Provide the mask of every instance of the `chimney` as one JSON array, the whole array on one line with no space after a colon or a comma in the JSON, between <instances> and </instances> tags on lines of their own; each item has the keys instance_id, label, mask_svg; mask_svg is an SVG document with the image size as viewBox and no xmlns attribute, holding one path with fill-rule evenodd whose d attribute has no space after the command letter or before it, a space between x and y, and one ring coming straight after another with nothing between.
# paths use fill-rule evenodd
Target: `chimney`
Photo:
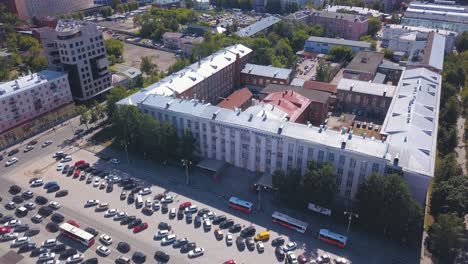
<instances>
[{"instance_id":1,"label":"chimney","mask_svg":"<svg viewBox=\"0 0 468 264\"><path fill-rule=\"evenodd\" d=\"M354 85L354 84L353 82L350 86L350 90L352 93Z\"/></svg>"}]
</instances>

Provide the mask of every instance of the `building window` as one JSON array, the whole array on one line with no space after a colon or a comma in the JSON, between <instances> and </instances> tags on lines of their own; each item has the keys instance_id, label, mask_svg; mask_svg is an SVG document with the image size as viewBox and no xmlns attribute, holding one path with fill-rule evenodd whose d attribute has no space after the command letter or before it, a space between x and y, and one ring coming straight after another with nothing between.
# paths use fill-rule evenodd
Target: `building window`
<instances>
[{"instance_id":1,"label":"building window","mask_svg":"<svg viewBox=\"0 0 468 264\"><path fill-rule=\"evenodd\" d=\"M318 161L322 162L324 158L324 151L320 150L319 149L318 156Z\"/></svg>"},{"instance_id":2,"label":"building window","mask_svg":"<svg viewBox=\"0 0 468 264\"><path fill-rule=\"evenodd\" d=\"M330 153L332 152L328 153L328 159L332 164L334 161L334 153Z\"/></svg>"},{"instance_id":3,"label":"building window","mask_svg":"<svg viewBox=\"0 0 468 264\"><path fill-rule=\"evenodd\" d=\"M379 170L379 164L377 163L373 163L372 168L372 172L378 172Z\"/></svg>"},{"instance_id":4,"label":"building window","mask_svg":"<svg viewBox=\"0 0 468 264\"><path fill-rule=\"evenodd\" d=\"M352 158L350 160L350 168L355 168L356 166L356 160Z\"/></svg>"},{"instance_id":5,"label":"building window","mask_svg":"<svg viewBox=\"0 0 468 264\"><path fill-rule=\"evenodd\" d=\"M351 193L351 190L350 189L346 189L345 194L345 196L349 198Z\"/></svg>"},{"instance_id":6,"label":"building window","mask_svg":"<svg viewBox=\"0 0 468 264\"><path fill-rule=\"evenodd\" d=\"M344 165L345 163L345 156L344 155L340 155L339 159L339 163L340 165Z\"/></svg>"}]
</instances>

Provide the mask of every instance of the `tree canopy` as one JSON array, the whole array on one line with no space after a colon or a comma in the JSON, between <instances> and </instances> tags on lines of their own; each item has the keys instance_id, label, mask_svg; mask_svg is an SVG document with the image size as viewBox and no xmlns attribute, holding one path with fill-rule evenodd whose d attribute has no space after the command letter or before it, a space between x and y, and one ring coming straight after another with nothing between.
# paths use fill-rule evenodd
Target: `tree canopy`
<instances>
[{"instance_id":1,"label":"tree canopy","mask_svg":"<svg viewBox=\"0 0 468 264\"><path fill-rule=\"evenodd\" d=\"M457 254L459 249L463 248L463 246L467 245L467 238L465 234L465 225L463 221L463 218L459 217L455 214L442 214L436 218L436 220L430 227L428 232L429 236L428 247L431 252L436 256L440 257L441 263L452 263L455 258Z\"/></svg>"},{"instance_id":2,"label":"tree canopy","mask_svg":"<svg viewBox=\"0 0 468 264\"><path fill-rule=\"evenodd\" d=\"M332 61L337 62L349 62L352 60L353 56L352 50L350 47L344 46L335 46L330 49L329 55Z\"/></svg>"},{"instance_id":3,"label":"tree canopy","mask_svg":"<svg viewBox=\"0 0 468 264\"><path fill-rule=\"evenodd\" d=\"M379 18L373 17L369 17L368 20L368 34L371 36L375 36L377 32L381 29L381 22Z\"/></svg>"}]
</instances>

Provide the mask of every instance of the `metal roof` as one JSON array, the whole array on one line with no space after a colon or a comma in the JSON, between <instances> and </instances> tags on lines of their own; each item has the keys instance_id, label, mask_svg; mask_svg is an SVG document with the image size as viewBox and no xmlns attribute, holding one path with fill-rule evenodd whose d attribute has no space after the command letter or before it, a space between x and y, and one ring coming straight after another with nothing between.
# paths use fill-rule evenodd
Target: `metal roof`
<instances>
[{"instance_id":1,"label":"metal roof","mask_svg":"<svg viewBox=\"0 0 468 264\"><path fill-rule=\"evenodd\" d=\"M408 170L423 174L432 177L434 172L438 126L438 120L441 89L441 75L424 68L417 68L404 71L394 97L387 113L381 132L388 135L386 140L389 144L389 154L394 158L399 158L399 165Z\"/></svg>"},{"instance_id":2,"label":"metal roof","mask_svg":"<svg viewBox=\"0 0 468 264\"><path fill-rule=\"evenodd\" d=\"M260 65L247 63L243 69L242 69L241 73L245 74L249 74L259 76L271 78L284 79L289 79L290 75L291 75L292 71L291 69L282 68L270 66Z\"/></svg>"},{"instance_id":3,"label":"metal roof","mask_svg":"<svg viewBox=\"0 0 468 264\"><path fill-rule=\"evenodd\" d=\"M395 94L396 86L389 85L378 83L374 83L356 80L343 78L339 82L337 87L338 93L341 91L353 91L351 92L366 94L379 96L388 97L392 98Z\"/></svg>"},{"instance_id":4,"label":"metal roof","mask_svg":"<svg viewBox=\"0 0 468 264\"><path fill-rule=\"evenodd\" d=\"M281 21L281 19L275 16L268 16L270 17L263 18L260 20L247 27L243 28L234 33L240 37L249 37L265 29L270 27L275 24Z\"/></svg>"},{"instance_id":5,"label":"metal roof","mask_svg":"<svg viewBox=\"0 0 468 264\"><path fill-rule=\"evenodd\" d=\"M62 77L67 75L67 73L47 70L44 70L36 73L29 74L25 76L22 76L14 80L0 84L0 97L8 96L15 93L22 92L27 89L31 89L40 85Z\"/></svg>"},{"instance_id":6,"label":"metal roof","mask_svg":"<svg viewBox=\"0 0 468 264\"><path fill-rule=\"evenodd\" d=\"M308 42L315 42L326 43L336 45L346 46L359 47L371 49L371 43L363 41L357 41L342 39L332 38L318 37L312 36L307 39Z\"/></svg>"}]
</instances>

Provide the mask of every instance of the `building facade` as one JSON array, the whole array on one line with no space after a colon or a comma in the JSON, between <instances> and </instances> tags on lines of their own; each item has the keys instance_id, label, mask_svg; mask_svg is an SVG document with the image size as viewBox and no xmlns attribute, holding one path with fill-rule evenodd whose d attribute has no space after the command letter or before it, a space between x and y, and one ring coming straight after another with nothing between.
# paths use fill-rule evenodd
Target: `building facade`
<instances>
[{"instance_id":1,"label":"building facade","mask_svg":"<svg viewBox=\"0 0 468 264\"><path fill-rule=\"evenodd\" d=\"M409 26L423 27L435 29L440 29L454 31L461 33L468 30L468 8L464 6L453 6L432 4L417 2L412 2L405 12L401 22L402 25Z\"/></svg>"},{"instance_id":2,"label":"building facade","mask_svg":"<svg viewBox=\"0 0 468 264\"><path fill-rule=\"evenodd\" d=\"M311 24L319 24L323 26L328 37L340 37L346 39L355 40L359 40L360 37L367 34L368 28L368 21L367 17L358 15L354 15L331 12L321 11L313 11L308 14L306 21Z\"/></svg>"},{"instance_id":3,"label":"building facade","mask_svg":"<svg viewBox=\"0 0 468 264\"><path fill-rule=\"evenodd\" d=\"M55 16L73 13L81 10L90 8L94 6L93 0L63 0L59 1L55 0L11 0L8 6L14 6L13 11L15 8L19 17L26 20L30 19L34 17Z\"/></svg>"},{"instance_id":4,"label":"building facade","mask_svg":"<svg viewBox=\"0 0 468 264\"><path fill-rule=\"evenodd\" d=\"M183 35L182 33L174 32L167 32L162 35L164 46L167 48L177 50L181 49L181 39Z\"/></svg>"},{"instance_id":5,"label":"building facade","mask_svg":"<svg viewBox=\"0 0 468 264\"><path fill-rule=\"evenodd\" d=\"M356 41L341 39L332 38L316 37L312 36L307 39L304 46L304 51L307 52L329 54L331 48L337 46L342 46L351 48L353 52L363 51L371 49L371 43L363 41Z\"/></svg>"},{"instance_id":6,"label":"building facade","mask_svg":"<svg viewBox=\"0 0 468 264\"><path fill-rule=\"evenodd\" d=\"M74 99L82 101L88 100L111 89L111 76L108 69L109 63L106 56L106 51L103 39L103 35L101 31L97 29L97 25L93 23L69 20L60 20L58 24L55 28L43 28L38 31L45 52L47 56L50 69L60 71L67 71L70 85Z\"/></svg>"},{"instance_id":7,"label":"building facade","mask_svg":"<svg viewBox=\"0 0 468 264\"><path fill-rule=\"evenodd\" d=\"M72 97L66 73L46 70L40 72L21 77L15 80L0 84L0 134L7 131L26 122L60 107L66 104L72 103Z\"/></svg>"},{"instance_id":8,"label":"building facade","mask_svg":"<svg viewBox=\"0 0 468 264\"><path fill-rule=\"evenodd\" d=\"M251 85L261 87L267 87L270 83L275 84L279 84L288 85L291 81L293 73L291 69L281 68L270 66L259 65L247 63L241 72L241 82L245 85Z\"/></svg>"}]
</instances>

